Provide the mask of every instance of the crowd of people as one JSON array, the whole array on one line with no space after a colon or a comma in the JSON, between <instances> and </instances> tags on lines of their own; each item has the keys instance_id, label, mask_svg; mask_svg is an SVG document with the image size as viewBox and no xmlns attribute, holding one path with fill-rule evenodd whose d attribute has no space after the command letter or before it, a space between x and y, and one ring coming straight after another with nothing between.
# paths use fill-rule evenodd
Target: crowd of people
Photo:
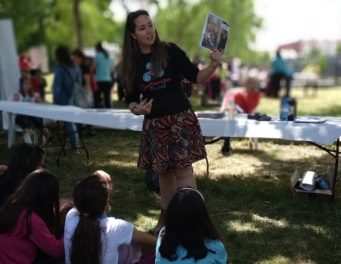
<instances>
[{"instance_id":1,"label":"crowd of people","mask_svg":"<svg viewBox=\"0 0 341 264\"><path fill-rule=\"evenodd\" d=\"M110 202L113 186L111 175L100 170L85 176L74 186L72 195L60 199L58 177L44 168L45 151L32 143L30 134L33 127L39 129L47 142L51 136L42 119L18 114L15 121L23 130L25 143L18 145L7 165L0 166L0 263L82 263L86 264L125 263L189 263L228 263L228 254L209 215L204 196L198 189L192 166L194 162L206 158L205 146L199 123L188 98L192 90L183 87L187 84L203 84L208 95L215 99L219 97L222 102L222 110L231 111L231 101L239 112L251 113L256 110L261 95L259 77L263 72L248 71L248 75L241 78L243 68L237 58L223 64L221 50L211 50L209 63L201 66L199 61L192 62L181 48L175 44L161 40L150 16L146 10L139 10L128 14L124 30L122 57L116 68L120 90L120 99L124 98L132 114L144 116L137 167L143 172L151 171L158 177L160 196L160 214L156 225L148 232L139 230L128 221L111 216L115 211ZM94 58L87 57L81 49L70 51L68 47L61 45L55 50L56 64L52 86L53 103L59 105L74 105L82 107L111 108L111 94L113 86L114 62L101 43L96 43ZM19 91L12 96L14 101L44 103L46 82L38 69L31 70L28 62L21 56L20 67L22 72ZM278 52L270 77L272 84L277 81L274 96L278 96L278 83L283 77L287 82L286 93L289 97L291 76ZM78 126L71 122L63 122L71 147L79 147ZM221 82L221 74L224 69L229 71L229 82ZM88 125L88 133L93 136L96 130ZM230 140L226 138L224 146L229 148Z\"/></svg>"},{"instance_id":2,"label":"crowd of people","mask_svg":"<svg viewBox=\"0 0 341 264\"><path fill-rule=\"evenodd\" d=\"M111 94L115 78L115 71L114 62L100 41L95 46L95 57L86 56L82 50L77 48L71 51L67 46L59 45L55 51L55 55L56 65L54 69L54 76L52 86L52 100L54 104L61 105L73 105L85 108L111 108ZM46 94L45 90L47 83L40 69L31 67L30 62L27 56L22 55L19 59L19 66L21 71L19 91L12 96L12 100L18 101L40 103L45 102L46 98ZM43 133L43 141L41 145L47 144L51 140L51 136L46 128L42 119L21 115L17 115L15 122L23 131L24 142L33 143L33 131L36 130ZM64 127L71 147L78 148L80 144L77 125L71 122L64 122ZM92 136L96 134L93 126L88 126L88 135Z\"/></svg>"},{"instance_id":3,"label":"crowd of people","mask_svg":"<svg viewBox=\"0 0 341 264\"><path fill-rule=\"evenodd\" d=\"M129 87L131 80L125 80L126 76L132 80L136 70L143 71L143 69L137 69L134 64L145 59L133 57L138 43L135 39L129 46L131 55L123 48L121 58L115 66L115 62L100 41L95 46L95 57L86 56L80 48L70 51L68 47L62 45L58 46L55 52L56 65L54 71L54 77L52 85L53 103L59 105L74 105L84 108L111 108L112 99L111 95L114 87L117 88L118 99L129 104L131 100L131 96ZM227 61L221 61L202 83L197 84L191 75L188 79L182 72L179 76L181 80L180 86L188 98L194 93L202 93L202 105L206 105L209 99L225 105L224 100L235 89L246 89L247 83L250 78L257 81L255 90L264 95L270 97L279 97L283 79L285 90L284 96L290 96L291 84L293 77L293 72L286 64L281 55L282 51L278 50L268 70L263 67L250 67L242 63L240 59L235 57ZM43 76L40 69L31 69L30 62L25 56L20 56L19 63L22 74L20 80L20 90L13 95L12 99L17 101L32 102L45 102L45 93L46 81ZM51 138L41 119L21 115L16 117L16 124L23 130L24 142L33 142L32 136L34 128L43 132L42 143L50 142ZM79 138L76 124L65 121L64 125L69 142L73 148L79 148ZM155 62L157 67L165 63L166 52L160 44L160 60ZM191 63L200 69L204 68L210 64L205 63L197 56ZM144 79L152 78L154 74L150 65L145 70ZM88 135L95 135L95 130L93 126L88 126ZM246 110L236 102L242 112L249 113L256 111L256 106L251 111ZM252 100L251 96L247 96L247 100ZM128 60L133 65L127 66ZM135 100L139 99L135 93ZM133 84L137 86L136 79ZM159 106L154 106L155 110Z\"/></svg>"},{"instance_id":4,"label":"crowd of people","mask_svg":"<svg viewBox=\"0 0 341 264\"><path fill-rule=\"evenodd\" d=\"M116 210L111 207L110 198L113 189L112 178L108 173L100 170L82 178L74 187L71 196L60 199L58 177L44 167L45 152L42 148L29 142L17 146L7 165L0 166L0 186L1 190L0 219L0 263L7 263L162 263L228 263L227 251L221 240L207 209L203 194L198 190L191 163L206 157L205 147L199 124L182 85L184 79L193 83L204 83L221 63L222 55L218 50L213 50L210 55L210 63L199 70L178 45L161 40L148 13L142 9L128 15L125 27L122 60L120 64L121 82L125 89L125 97L130 111L136 115L144 115L144 120L138 166L142 171L151 170L158 173L160 181L161 214L155 227L147 232L138 230L131 222L109 215ZM75 91L77 84L85 90L93 90L92 81L97 80L93 100L94 106L110 108L111 72L113 62L99 42L94 60L90 62L80 49L70 52L66 46L59 46L56 50L57 65L55 69L52 87L54 104L63 105L77 105ZM30 102L43 102L31 90L31 82L22 75L23 85L16 98L30 97ZM65 125L71 145L76 147L79 142L76 125L66 121ZM42 129L41 120L29 120L34 125ZM183 219L180 226L178 218Z\"/></svg>"},{"instance_id":5,"label":"crowd of people","mask_svg":"<svg viewBox=\"0 0 341 264\"><path fill-rule=\"evenodd\" d=\"M122 55L124 59L120 63L120 81L125 90L125 98L131 112L136 115L144 115L144 120L138 166L141 170L153 170L159 175L160 183L161 212L156 226L147 232L139 230L128 221L110 215L115 212L115 208L111 208L110 199L113 187L113 179L108 173L99 170L84 177L76 184L70 197L59 198L59 181L56 175L44 168L45 152L43 148L33 144L29 140L17 146L7 165L0 165L0 263L7 263L152 263L227 263L228 259L227 252L209 215L203 194L198 190L191 163L206 157L206 152L199 124L186 94L183 89L184 79L193 83L204 83L221 63L222 54L216 49L211 52L209 64L201 69L191 62L184 51L177 44L161 41L148 12L141 10L128 14L125 28ZM111 108L112 71L113 63L104 47L98 42L94 59L87 58L81 50L77 49L70 52L66 46L59 46L55 53L57 64L55 68L52 88L54 105L81 105L75 90L82 88L85 100L89 90L92 95L92 103L87 106ZM25 102L44 102L44 92L33 89L33 75L28 62L20 61L22 71L20 90L13 96L13 100ZM34 127L48 133L42 119L18 114L15 121L26 132ZM76 124L66 121L64 124L71 146L76 147L80 144ZM181 225L177 225L179 217L183 220Z\"/></svg>"},{"instance_id":6,"label":"crowd of people","mask_svg":"<svg viewBox=\"0 0 341 264\"><path fill-rule=\"evenodd\" d=\"M8 263L25 264L29 263L44 264L80 263L89 264L103 264L116 263L123 264L180 263L227 263L227 252L208 213L203 195L196 189L188 187L178 189L170 201L166 213L163 227L157 235L140 230L132 223L123 219L116 218L110 214L115 212L115 208L111 208L110 198L114 187L112 176L102 170L98 170L82 178L73 188L72 194L68 197L60 198L58 177L44 167L44 161L46 154L42 148L32 144L23 143L16 146L7 164L0 167L0 263ZM180 226L178 219L183 219Z\"/></svg>"}]
</instances>

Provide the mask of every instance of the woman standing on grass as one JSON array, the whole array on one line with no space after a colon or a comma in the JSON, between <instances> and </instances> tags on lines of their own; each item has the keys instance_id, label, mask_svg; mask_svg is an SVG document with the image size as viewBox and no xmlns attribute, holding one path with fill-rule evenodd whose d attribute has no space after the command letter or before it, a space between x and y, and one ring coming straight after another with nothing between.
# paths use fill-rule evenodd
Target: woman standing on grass
<instances>
[{"instance_id":1,"label":"woman standing on grass","mask_svg":"<svg viewBox=\"0 0 341 264\"><path fill-rule=\"evenodd\" d=\"M161 41L148 12L144 10L139 10L128 14L125 27L122 60L122 78L127 88L127 101L132 114L145 116L141 140L138 167L143 170L152 170L160 175L161 213L156 229L162 226L164 213L170 200L179 187L190 186L196 189L196 183L192 169L192 163L207 157L199 123L181 86L181 75L194 83L204 82L214 71L220 63L222 54L215 50L211 53L211 62L207 67L199 71L197 67L193 65L183 50L174 44Z\"/></svg>"}]
</instances>

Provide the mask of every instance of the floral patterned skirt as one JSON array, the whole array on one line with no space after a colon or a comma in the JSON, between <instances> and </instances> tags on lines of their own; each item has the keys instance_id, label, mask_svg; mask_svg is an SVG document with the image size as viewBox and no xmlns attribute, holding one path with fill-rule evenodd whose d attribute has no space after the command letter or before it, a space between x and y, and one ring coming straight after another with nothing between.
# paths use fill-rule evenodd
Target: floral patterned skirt
<instances>
[{"instance_id":1,"label":"floral patterned skirt","mask_svg":"<svg viewBox=\"0 0 341 264\"><path fill-rule=\"evenodd\" d=\"M159 118L147 119L145 118L143 125L143 129L141 137L139 158L138 163L138 167L142 170L151 170L162 175L168 170L173 169L177 169L189 166L194 162L206 158L206 152L204 142L199 123L196 116L190 108L189 110L171 115L169 115Z\"/></svg>"}]
</instances>

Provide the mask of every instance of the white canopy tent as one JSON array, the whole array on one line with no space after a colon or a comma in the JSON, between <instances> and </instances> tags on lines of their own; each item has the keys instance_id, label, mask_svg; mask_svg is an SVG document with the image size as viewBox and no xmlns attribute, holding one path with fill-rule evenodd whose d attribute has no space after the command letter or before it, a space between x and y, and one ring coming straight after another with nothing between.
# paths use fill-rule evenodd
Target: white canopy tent
<instances>
[{"instance_id":1,"label":"white canopy tent","mask_svg":"<svg viewBox=\"0 0 341 264\"><path fill-rule=\"evenodd\" d=\"M16 47L16 43L14 35L12 21L9 19L1 19L0 22L0 100L8 100L13 93L19 89L19 85L20 71L18 63L18 59ZM0 127L2 123L3 128L7 128L6 116L2 114L0 117L0 119L2 115L2 122L0 122Z\"/></svg>"}]
</instances>

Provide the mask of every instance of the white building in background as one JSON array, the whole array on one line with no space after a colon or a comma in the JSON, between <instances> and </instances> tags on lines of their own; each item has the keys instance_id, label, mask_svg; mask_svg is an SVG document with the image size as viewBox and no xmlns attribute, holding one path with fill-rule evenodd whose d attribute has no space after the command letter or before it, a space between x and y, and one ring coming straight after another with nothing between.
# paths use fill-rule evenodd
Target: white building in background
<instances>
[{"instance_id":1,"label":"white building in background","mask_svg":"<svg viewBox=\"0 0 341 264\"><path fill-rule=\"evenodd\" d=\"M278 49L289 51L293 51L297 53L297 55L302 55L310 53L313 49L317 49L321 51L324 55L329 56L335 56L336 54L337 49L338 45L341 45L341 40L299 40L299 41L283 44L277 47L280 48Z\"/></svg>"},{"instance_id":2,"label":"white building in background","mask_svg":"<svg viewBox=\"0 0 341 264\"><path fill-rule=\"evenodd\" d=\"M25 54L30 60L30 65L31 69L36 69L40 68L44 74L49 72L49 59L47 47L43 45L39 45L41 46L34 46L28 49L25 53ZM109 43L105 42L104 41L103 46L108 52L110 57L117 63L119 57L120 51L119 46L115 43ZM95 49L93 48L85 48L84 51L85 55L92 57L96 56L95 55Z\"/></svg>"},{"instance_id":3,"label":"white building in background","mask_svg":"<svg viewBox=\"0 0 341 264\"><path fill-rule=\"evenodd\" d=\"M281 50L284 58L289 59L293 65L292 69L297 67L299 59L303 56L309 54L312 50L316 49L320 51L327 59L327 64L323 72L321 72L322 75L332 77L335 79L335 85L341 82L341 55L337 53L337 49L341 46L341 40L301 40L294 42L283 44L277 47ZM285 54L297 54L291 57Z\"/></svg>"}]
</instances>

